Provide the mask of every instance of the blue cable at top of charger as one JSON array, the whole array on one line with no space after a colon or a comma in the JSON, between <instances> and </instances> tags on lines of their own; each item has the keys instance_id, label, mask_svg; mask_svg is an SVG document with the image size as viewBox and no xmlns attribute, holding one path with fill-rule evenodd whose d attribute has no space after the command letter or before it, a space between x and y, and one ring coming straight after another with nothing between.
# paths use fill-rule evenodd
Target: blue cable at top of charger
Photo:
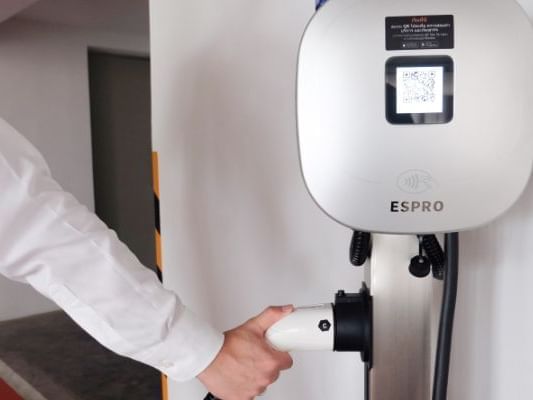
<instances>
[{"instance_id":1,"label":"blue cable at top of charger","mask_svg":"<svg viewBox=\"0 0 533 400\"><path fill-rule=\"evenodd\" d=\"M317 10L323 6L328 0L315 0L316 4L316 10Z\"/></svg>"}]
</instances>

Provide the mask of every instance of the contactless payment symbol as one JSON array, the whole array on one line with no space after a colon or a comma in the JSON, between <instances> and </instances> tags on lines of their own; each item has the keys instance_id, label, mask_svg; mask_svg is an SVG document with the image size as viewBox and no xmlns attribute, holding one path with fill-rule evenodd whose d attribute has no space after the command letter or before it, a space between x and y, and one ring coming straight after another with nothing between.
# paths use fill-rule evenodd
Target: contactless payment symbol
<instances>
[{"instance_id":1,"label":"contactless payment symbol","mask_svg":"<svg viewBox=\"0 0 533 400\"><path fill-rule=\"evenodd\" d=\"M407 193L416 194L424 193L433 189L436 187L436 182L430 173L426 171L413 169L404 172L399 176L397 181L397 185L399 189Z\"/></svg>"}]
</instances>

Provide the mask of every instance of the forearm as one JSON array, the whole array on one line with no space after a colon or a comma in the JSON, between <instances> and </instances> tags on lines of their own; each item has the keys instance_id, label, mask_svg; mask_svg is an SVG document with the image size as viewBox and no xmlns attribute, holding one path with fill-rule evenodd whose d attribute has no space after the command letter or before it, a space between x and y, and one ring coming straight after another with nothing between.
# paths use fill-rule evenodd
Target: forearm
<instances>
[{"instance_id":1,"label":"forearm","mask_svg":"<svg viewBox=\"0 0 533 400\"><path fill-rule=\"evenodd\" d=\"M0 125L0 183L3 192L0 198L0 273L12 279L29 283L46 296L52 299L81 326L105 346L118 353L148 364L164 372L175 380L187 380L197 375L213 360L223 343L223 335L193 315L181 302L175 294L163 288L153 273L143 266L125 245L92 213L58 185L52 178L44 161L38 152L14 131L6 132L6 126Z\"/></svg>"}]
</instances>

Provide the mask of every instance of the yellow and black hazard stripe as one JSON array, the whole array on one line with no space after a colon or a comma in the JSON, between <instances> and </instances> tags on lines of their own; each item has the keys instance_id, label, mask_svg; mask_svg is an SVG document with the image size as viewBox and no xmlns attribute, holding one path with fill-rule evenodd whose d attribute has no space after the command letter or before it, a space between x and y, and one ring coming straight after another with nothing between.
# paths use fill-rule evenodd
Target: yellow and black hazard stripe
<instances>
[{"instance_id":1,"label":"yellow and black hazard stripe","mask_svg":"<svg viewBox=\"0 0 533 400\"><path fill-rule=\"evenodd\" d=\"M157 274L161 282L163 279L162 249L161 240L161 231L160 208L160 199L159 176L159 158L157 152L152 152L152 171L154 199L155 223L155 245L156 267ZM162 374L161 377L162 400L168 400L168 379L166 375Z\"/></svg>"},{"instance_id":2,"label":"yellow and black hazard stripe","mask_svg":"<svg viewBox=\"0 0 533 400\"><path fill-rule=\"evenodd\" d=\"M162 275L163 270L162 267L162 257L161 234L160 207L159 173L159 160L157 152L152 152L152 164L153 184L154 200L155 222L155 227L156 265L156 269L159 279L162 281L163 276Z\"/></svg>"}]
</instances>

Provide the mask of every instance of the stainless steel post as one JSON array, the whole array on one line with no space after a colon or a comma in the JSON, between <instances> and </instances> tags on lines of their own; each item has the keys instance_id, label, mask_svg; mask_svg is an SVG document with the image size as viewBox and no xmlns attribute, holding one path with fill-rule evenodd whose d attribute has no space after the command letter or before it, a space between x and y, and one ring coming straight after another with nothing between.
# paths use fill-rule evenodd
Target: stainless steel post
<instances>
[{"instance_id":1,"label":"stainless steel post","mask_svg":"<svg viewBox=\"0 0 533 400\"><path fill-rule=\"evenodd\" d=\"M430 400L431 396L433 360L434 356L433 345L438 319L434 315L438 308L434 306L434 279L430 277L422 279L411 276L408 269L410 258L418 253L418 243L415 236L385 235L373 234L372 257L370 265L366 271L366 280L373 297L373 366L369 374L369 400Z\"/></svg>"}]
</instances>

